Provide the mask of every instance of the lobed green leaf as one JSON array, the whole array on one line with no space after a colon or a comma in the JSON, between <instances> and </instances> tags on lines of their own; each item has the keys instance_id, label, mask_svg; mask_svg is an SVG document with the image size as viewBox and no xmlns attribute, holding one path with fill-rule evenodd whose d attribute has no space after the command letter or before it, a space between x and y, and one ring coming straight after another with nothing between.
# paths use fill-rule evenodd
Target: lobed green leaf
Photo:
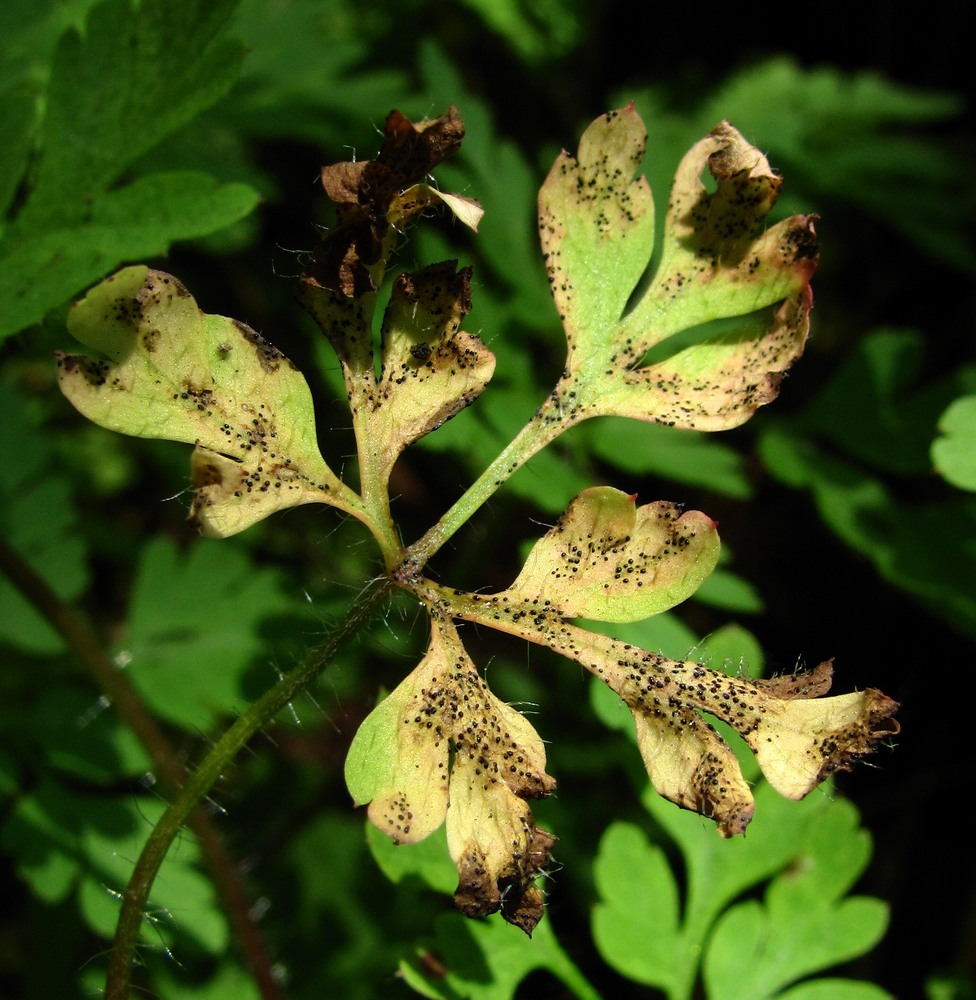
<instances>
[{"instance_id":1,"label":"lobed green leaf","mask_svg":"<svg viewBox=\"0 0 976 1000\"><path fill-rule=\"evenodd\" d=\"M618 822L609 827L601 842L595 873L601 900L593 913L593 935L599 950L611 965L629 978L663 989L670 1000L685 1000L694 994L699 976L703 976L709 1000L764 1000L794 995L779 992L802 977L814 974L865 952L875 945L886 922L886 908L879 900L844 896L870 857L870 839L859 827L857 812L845 800L819 797L795 805L780 798L763 782L755 790L766 818L743 839L719 842L691 814L678 812L652 793L647 802L653 816L681 850L685 877L681 890L663 845L651 842L640 828ZM840 987L839 996L887 997L883 990L843 980L825 980ZM766 883L765 901L733 902L745 891ZM798 997L821 981L815 980L796 988Z\"/></svg>"},{"instance_id":2,"label":"lobed green leaf","mask_svg":"<svg viewBox=\"0 0 976 1000\"><path fill-rule=\"evenodd\" d=\"M125 664L130 679L155 714L190 731L209 731L221 719L233 716L247 700L247 678L267 645L261 629L276 615L285 615L293 606L277 573L267 567L258 567L241 548L202 541L182 555L168 539L158 537L141 554L132 592L125 631L116 651L117 661Z\"/></svg>"},{"instance_id":3,"label":"lobed green leaf","mask_svg":"<svg viewBox=\"0 0 976 1000\"><path fill-rule=\"evenodd\" d=\"M219 184L205 175L183 173L148 175L121 186L114 186L137 159L224 94L237 78L242 54L241 44L222 36L236 2L193 0L177 5L161 0L144 0L134 7L128 0L105 0L92 8L83 32L70 28L60 39L52 58L42 121L34 138L35 124L17 91L11 90L6 124L14 129L0 164L0 199L17 184L26 161L25 144L31 138L40 148L36 170L29 176L24 204L0 240L0 339L42 319L46 313L124 260L163 253L173 241L201 236L233 223L254 209L258 194L243 184Z\"/></svg>"},{"instance_id":4,"label":"lobed green leaf","mask_svg":"<svg viewBox=\"0 0 976 1000\"><path fill-rule=\"evenodd\" d=\"M932 459L939 473L951 484L965 490L976 491L976 396L968 396L956 400L947 408L939 422L940 435L934 441L931 448Z\"/></svg>"}]
</instances>

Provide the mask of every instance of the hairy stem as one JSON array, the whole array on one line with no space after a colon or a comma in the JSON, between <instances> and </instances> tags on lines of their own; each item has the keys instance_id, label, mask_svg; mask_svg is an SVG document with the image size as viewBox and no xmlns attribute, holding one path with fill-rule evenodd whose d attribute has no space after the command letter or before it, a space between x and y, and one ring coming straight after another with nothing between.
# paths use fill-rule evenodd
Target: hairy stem
<instances>
[{"instance_id":1,"label":"hairy stem","mask_svg":"<svg viewBox=\"0 0 976 1000\"><path fill-rule=\"evenodd\" d=\"M0 570L61 636L107 697L123 722L132 730L148 753L167 793L175 796L187 781L186 772L169 740L128 680L116 667L87 622L69 605L62 601L19 554L0 537ZM251 916L251 907L237 870L219 832L205 810L197 808L189 815L188 824L196 835L247 965L264 1000L279 1000L283 996L274 975L267 947Z\"/></svg>"},{"instance_id":2,"label":"hairy stem","mask_svg":"<svg viewBox=\"0 0 976 1000\"><path fill-rule=\"evenodd\" d=\"M286 675L243 713L216 743L187 781L154 828L143 849L124 892L106 982L105 1000L128 1000L132 969L141 925L154 879L170 846L184 823L207 794L223 772L254 734L268 723L327 667L340 648L362 628L392 589L392 581L383 577L367 589L332 632L326 641L314 650L306 661Z\"/></svg>"},{"instance_id":3,"label":"hairy stem","mask_svg":"<svg viewBox=\"0 0 976 1000\"><path fill-rule=\"evenodd\" d=\"M447 512L417 541L404 552L399 579L405 580L420 572L429 560L514 473L571 425L561 417L557 395L553 393L542 405L519 433Z\"/></svg>"}]
</instances>

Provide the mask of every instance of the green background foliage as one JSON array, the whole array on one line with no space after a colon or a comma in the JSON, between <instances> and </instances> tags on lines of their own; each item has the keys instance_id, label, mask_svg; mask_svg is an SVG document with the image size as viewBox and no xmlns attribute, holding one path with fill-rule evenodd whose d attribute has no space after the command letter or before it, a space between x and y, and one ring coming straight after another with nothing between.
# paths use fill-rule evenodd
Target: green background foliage
<instances>
[{"instance_id":1,"label":"green background foliage","mask_svg":"<svg viewBox=\"0 0 976 1000\"><path fill-rule=\"evenodd\" d=\"M531 942L500 922L466 923L449 906L455 879L440 839L394 850L352 808L341 777L344 755L359 722L416 660L426 641L421 610L399 599L244 754L213 793L213 808L289 997L458 996L682 996L697 977L708 998L921 996L962 997L975 972L969 917L975 889L966 828L954 815L971 752L965 721L954 716L976 637L976 538L972 217L970 114L952 56L964 34L952 11L853 42L827 15L786 50L773 22L704 31L674 13L575 3L356 4L345 0L12 1L0 13L0 537L80 616L191 765L230 720L321 637L378 567L363 529L323 508L290 510L224 542L197 541L185 525L188 447L116 436L84 422L55 390L53 350L78 350L64 329L70 301L120 264L148 262L180 276L206 311L241 318L296 361L312 386L322 447L337 473L351 446L337 363L292 299L293 279L328 215L316 175L320 164L375 154L378 126L393 106L416 119L457 104L469 130L459 157L437 172L439 187L477 197L487 211L476 238L445 220L426 227L400 254L403 268L455 256L475 266L474 310L466 322L497 354L497 374L479 402L408 452L393 471L394 510L406 540L419 536L522 426L557 377L565 354L534 231L535 194L554 156L598 113L634 100L649 129L648 177L660 208L680 155L724 117L764 150L787 181L777 212L818 211L823 250L810 345L773 406L743 428L712 437L610 418L588 422L533 459L434 562L453 585L497 592L511 584L530 540L583 488L600 483L703 510L721 523L722 564L691 603L612 634L667 653L757 675L836 657L838 691L876 685L903 703L900 746L797 806L756 790L762 807L732 866L708 823L651 798L622 706L566 664L504 639L464 636L500 698L531 709L561 787L536 816L560 834L546 917ZM31 998L96 996L119 888L163 800L144 750L54 628L0 575L0 993ZM190 833L183 835L159 880L141 956L149 985L163 997L256 997ZM702 948L700 965L673 955ZM761 941L765 961L742 963Z\"/></svg>"}]
</instances>

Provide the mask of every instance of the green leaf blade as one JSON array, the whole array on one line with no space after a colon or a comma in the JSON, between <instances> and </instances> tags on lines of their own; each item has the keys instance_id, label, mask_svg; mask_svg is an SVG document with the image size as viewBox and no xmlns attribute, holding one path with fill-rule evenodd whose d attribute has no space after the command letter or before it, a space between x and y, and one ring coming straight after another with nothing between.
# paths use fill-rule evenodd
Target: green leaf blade
<instances>
[{"instance_id":1,"label":"green leaf blade","mask_svg":"<svg viewBox=\"0 0 976 1000\"><path fill-rule=\"evenodd\" d=\"M956 400L944 412L939 422L940 436L932 443L931 456L937 470L947 481L958 488L976 492L976 396L967 396Z\"/></svg>"},{"instance_id":2,"label":"green leaf blade","mask_svg":"<svg viewBox=\"0 0 976 1000\"><path fill-rule=\"evenodd\" d=\"M63 220L0 247L0 339L42 319L49 310L116 267L122 260L164 254L175 241L193 239L220 230L248 215L257 204L258 194L245 184L219 184L207 175L191 172L149 175L103 197L94 204L88 220L77 222Z\"/></svg>"},{"instance_id":3,"label":"green leaf blade","mask_svg":"<svg viewBox=\"0 0 976 1000\"><path fill-rule=\"evenodd\" d=\"M244 50L239 42L221 36L237 4L235 0L194 0L176 5L160 0L143 0L135 11L129 0L107 0L92 8L83 35L71 29L61 37L53 58L42 139L43 155L34 190L17 226L36 225L40 219L53 219L70 206L72 216L79 216L87 199L104 191L140 156L226 93L238 77Z\"/></svg>"},{"instance_id":4,"label":"green leaf blade","mask_svg":"<svg viewBox=\"0 0 976 1000\"><path fill-rule=\"evenodd\" d=\"M4 232L0 248L0 339L35 323L123 261L166 252L174 241L201 236L230 225L254 209L258 194L242 184L219 184L204 175L166 174L144 176L112 189L136 160L227 92L238 76L243 47L222 35L236 0L171 4L161 0L146 0L135 6L127 0L107 0L93 6L84 30L68 28L52 57L49 85L43 96L44 115L36 130L21 90L11 90L12 102L4 111L12 131L0 164L0 194L18 183L24 143L36 133L40 152L36 171L30 176L23 207Z\"/></svg>"},{"instance_id":5,"label":"green leaf blade","mask_svg":"<svg viewBox=\"0 0 976 1000\"><path fill-rule=\"evenodd\" d=\"M564 152L557 159L539 195L539 226L551 289L572 350L587 359L596 352L604 356L634 288L649 263L654 234L654 205L646 179L634 177L643 157L647 131L632 105L597 118L584 132L576 158Z\"/></svg>"}]
</instances>

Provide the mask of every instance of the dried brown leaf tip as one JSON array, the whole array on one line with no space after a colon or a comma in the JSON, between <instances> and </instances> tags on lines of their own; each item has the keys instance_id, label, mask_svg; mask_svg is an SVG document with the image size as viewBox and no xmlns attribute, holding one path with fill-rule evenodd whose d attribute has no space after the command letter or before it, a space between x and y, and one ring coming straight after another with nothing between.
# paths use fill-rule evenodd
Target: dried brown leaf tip
<instances>
[{"instance_id":1,"label":"dried brown leaf tip","mask_svg":"<svg viewBox=\"0 0 976 1000\"><path fill-rule=\"evenodd\" d=\"M382 147L374 160L340 162L322 168L321 177L324 191L337 206L337 225L315 250L304 280L348 296L360 296L376 289L379 277L371 269L385 263L400 228L433 204L445 204L463 222L475 229L483 211L473 199L442 193L423 181L432 169L458 151L464 135L464 125L453 105L446 113L431 120L413 124L395 109L386 119Z\"/></svg>"},{"instance_id":2,"label":"dried brown leaf tip","mask_svg":"<svg viewBox=\"0 0 976 1000\"><path fill-rule=\"evenodd\" d=\"M446 820L448 848L460 874L455 903L467 916L484 916L500 910L505 919L530 933L543 915L543 897L534 880L547 868L555 837L536 827L527 800L548 796L555 788L555 780L545 772L545 748L537 732L521 714L492 695L464 648L451 620L434 617L429 650L419 665L367 718L355 736L346 761L346 782L357 804L369 803L370 821L401 844L423 840Z\"/></svg>"},{"instance_id":3,"label":"dried brown leaf tip","mask_svg":"<svg viewBox=\"0 0 976 1000\"><path fill-rule=\"evenodd\" d=\"M834 772L850 770L858 761L900 730L894 715L899 705L876 689L824 697L831 688L833 665L827 661L811 671L769 680L751 680L731 676L690 661L677 661L567 625L549 643L558 651L580 661L622 698L634 717L640 751L655 790L677 804L713 818L723 837L744 832L754 813L753 795L731 750L699 713L705 712L734 728L749 746L769 784L786 798L801 799Z\"/></svg>"},{"instance_id":4,"label":"dried brown leaf tip","mask_svg":"<svg viewBox=\"0 0 976 1000\"><path fill-rule=\"evenodd\" d=\"M361 212L376 222L384 221L390 205L404 190L421 181L439 164L457 152L464 136L464 125L455 107L451 106L445 114L431 120L413 124L398 110L391 111L386 120L382 147L375 160L344 162L322 167L322 182L327 195L340 206L356 205Z\"/></svg>"}]
</instances>

